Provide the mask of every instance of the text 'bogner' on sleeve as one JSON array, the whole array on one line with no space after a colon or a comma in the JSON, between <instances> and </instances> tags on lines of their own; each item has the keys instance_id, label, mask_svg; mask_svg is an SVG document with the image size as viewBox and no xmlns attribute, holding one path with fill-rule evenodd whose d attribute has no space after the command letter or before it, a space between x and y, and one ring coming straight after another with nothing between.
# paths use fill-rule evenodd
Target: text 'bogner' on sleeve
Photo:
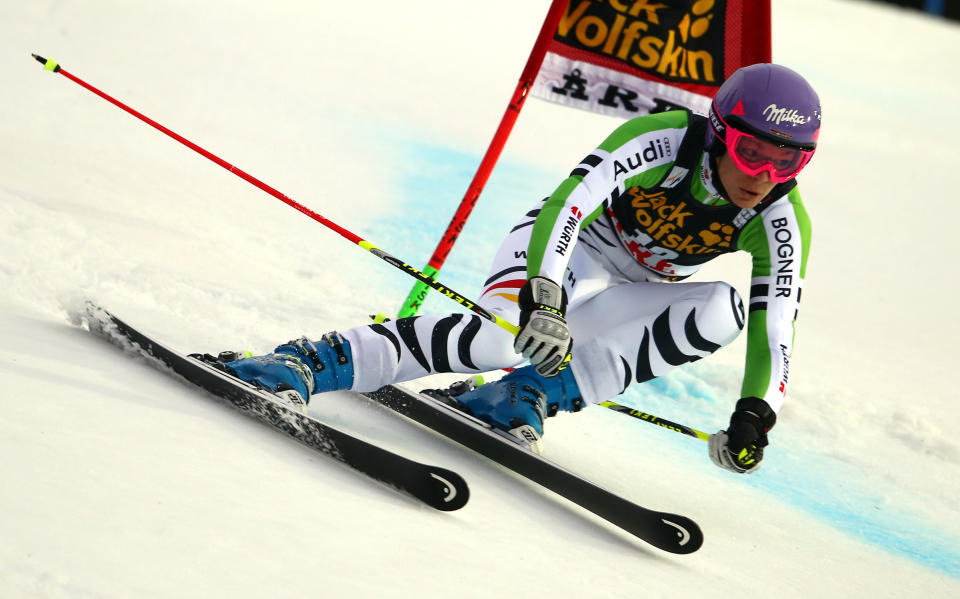
<instances>
[{"instance_id":1,"label":"text 'bogner' on sleeve","mask_svg":"<svg viewBox=\"0 0 960 599\"><path fill-rule=\"evenodd\" d=\"M578 165L545 202L536 220L528 250L527 277L544 276L556 281L561 281L579 232L599 215L614 197L618 197L631 187L652 187L661 181L676 159L676 153L687 127L687 112L677 111L632 119L619 127L593 152Z\"/></svg>"},{"instance_id":2,"label":"text 'bogner' on sleeve","mask_svg":"<svg viewBox=\"0 0 960 599\"><path fill-rule=\"evenodd\" d=\"M796 187L785 196L777 200L758 217L748 224L740 238L739 246L753 255L753 264L747 334L747 350L742 395L763 398L775 412L781 409L789 382L790 362L793 350L796 322L810 246L811 224Z\"/></svg>"}]
</instances>

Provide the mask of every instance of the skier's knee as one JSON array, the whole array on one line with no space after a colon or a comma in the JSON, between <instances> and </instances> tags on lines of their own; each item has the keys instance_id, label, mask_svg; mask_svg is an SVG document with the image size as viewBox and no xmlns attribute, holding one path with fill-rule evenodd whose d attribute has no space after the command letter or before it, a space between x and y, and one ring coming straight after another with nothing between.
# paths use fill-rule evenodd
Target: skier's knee
<instances>
[{"instance_id":1,"label":"skier's knee","mask_svg":"<svg viewBox=\"0 0 960 599\"><path fill-rule=\"evenodd\" d=\"M727 345L733 341L744 327L745 317L743 301L741 297L734 287L724 282L709 283L709 291L704 303L702 310L698 310L697 319L697 324L706 338L721 346Z\"/></svg>"}]
</instances>

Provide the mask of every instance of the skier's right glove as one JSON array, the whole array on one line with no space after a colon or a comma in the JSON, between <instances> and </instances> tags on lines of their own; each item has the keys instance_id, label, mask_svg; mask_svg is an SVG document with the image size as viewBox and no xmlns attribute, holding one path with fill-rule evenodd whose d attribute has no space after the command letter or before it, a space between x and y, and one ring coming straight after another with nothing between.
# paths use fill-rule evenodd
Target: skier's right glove
<instances>
[{"instance_id":1,"label":"skier's right glove","mask_svg":"<svg viewBox=\"0 0 960 599\"><path fill-rule=\"evenodd\" d=\"M515 340L514 349L530 361L541 376L550 377L557 375L569 362L572 340L564 315L566 304L566 297L561 287L548 278L536 276L529 279L520 290L518 304L521 309L520 322L520 330Z\"/></svg>"},{"instance_id":2,"label":"skier's right glove","mask_svg":"<svg viewBox=\"0 0 960 599\"><path fill-rule=\"evenodd\" d=\"M773 427L776 421L776 415L765 400L754 397L746 397L737 402L736 411L732 414L728 428L709 437L709 453L713 462L720 467L735 473L749 473L755 471L760 465L763 458L763 448L768 445L766 433Z\"/></svg>"}]
</instances>

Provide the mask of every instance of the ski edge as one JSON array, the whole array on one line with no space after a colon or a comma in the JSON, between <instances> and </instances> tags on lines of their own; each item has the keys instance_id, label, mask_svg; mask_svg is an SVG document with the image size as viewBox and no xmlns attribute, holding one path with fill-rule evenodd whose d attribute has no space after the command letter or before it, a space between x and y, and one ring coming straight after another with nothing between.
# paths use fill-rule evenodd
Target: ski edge
<instances>
[{"instance_id":1,"label":"ski edge","mask_svg":"<svg viewBox=\"0 0 960 599\"><path fill-rule=\"evenodd\" d=\"M150 365L234 406L241 412L293 438L302 444L339 462L398 492L410 496L439 511L454 511L465 506L470 496L469 487L464 478L452 470L416 461L328 425L313 417L295 411L275 401L269 394L176 351L142 333L89 299L82 310L72 311L69 315L72 323L117 346L126 353L144 358ZM246 399L263 407L262 412L254 409L223 392L213 389L209 383L214 378L235 389ZM187 376L177 362L188 365L202 375Z\"/></svg>"},{"instance_id":2,"label":"ski edge","mask_svg":"<svg viewBox=\"0 0 960 599\"><path fill-rule=\"evenodd\" d=\"M451 408L432 398L397 385L388 385L374 392L362 393L368 398L474 451L584 508L654 547L675 554L688 554L697 551L703 544L703 534L696 522L685 516L654 510L637 505L524 448L518 443L505 439L489 426L470 417L450 414Z\"/></svg>"}]
</instances>

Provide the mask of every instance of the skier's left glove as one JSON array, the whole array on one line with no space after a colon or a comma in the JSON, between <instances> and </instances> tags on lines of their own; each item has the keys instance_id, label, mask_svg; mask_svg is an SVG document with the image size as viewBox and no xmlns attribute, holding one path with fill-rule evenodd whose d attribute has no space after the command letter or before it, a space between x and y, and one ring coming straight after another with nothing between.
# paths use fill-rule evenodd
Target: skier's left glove
<instances>
[{"instance_id":1,"label":"skier's left glove","mask_svg":"<svg viewBox=\"0 0 960 599\"><path fill-rule=\"evenodd\" d=\"M776 423L776 415L765 400L754 397L746 397L738 401L728 428L709 437L709 453L713 462L722 468L737 473L749 473L755 471L760 465L763 458L763 448L768 445L767 433Z\"/></svg>"}]
</instances>

